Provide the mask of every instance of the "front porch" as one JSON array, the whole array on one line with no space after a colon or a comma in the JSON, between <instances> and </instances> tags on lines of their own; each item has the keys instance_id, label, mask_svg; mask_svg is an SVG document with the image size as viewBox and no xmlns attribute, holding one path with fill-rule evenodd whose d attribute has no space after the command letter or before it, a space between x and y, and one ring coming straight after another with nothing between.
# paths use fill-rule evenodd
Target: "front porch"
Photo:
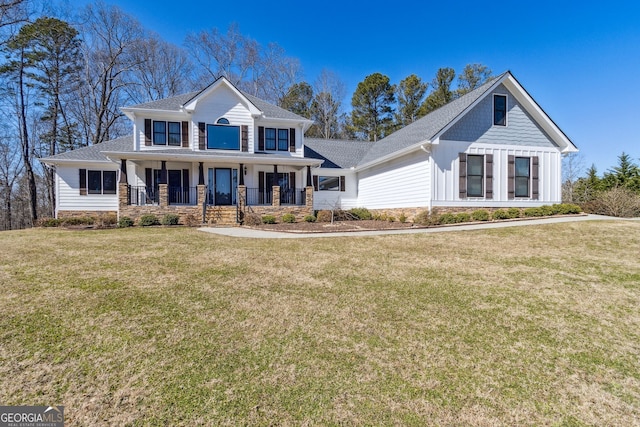
<instances>
[{"instance_id":1,"label":"front porch","mask_svg":"<svg viewBox=\"0 0 640 427\"><path fill-rule=\"evenodd\" d=\"M133 186L121 181L118 188L119 217L127 216L135 220L146 214L153 214L159 217L170 213L180 215L182 224L187 222L187 217L209 224L232 225L241 225L246 214L271 215L278 217L286 213L293 213L300 222L304 217L313 213L313 187L297 188L284 188L276 184L268 189L248 188L244 185L238 185L231 197L222 199L206 185L202 184L192 187L171 187L167 184L159 184L155 186Z\"/></svg>"}]
</instances>

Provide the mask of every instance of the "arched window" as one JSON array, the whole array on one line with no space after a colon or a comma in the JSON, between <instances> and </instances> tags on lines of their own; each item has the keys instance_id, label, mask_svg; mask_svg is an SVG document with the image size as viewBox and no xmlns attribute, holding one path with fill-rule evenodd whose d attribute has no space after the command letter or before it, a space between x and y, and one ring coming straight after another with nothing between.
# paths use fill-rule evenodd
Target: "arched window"
<instances>
[{"instance_id":1,"label":"arched window","mask_svg":"<svg viewBox=\"0 0 640 427\"><path fill-rule=\"evenodd\" d=\"M226 124L226 125L230 124L229 120L223 117L219 119L218 119L216 123L219 124Z\"/></svg>"}]
</instances>

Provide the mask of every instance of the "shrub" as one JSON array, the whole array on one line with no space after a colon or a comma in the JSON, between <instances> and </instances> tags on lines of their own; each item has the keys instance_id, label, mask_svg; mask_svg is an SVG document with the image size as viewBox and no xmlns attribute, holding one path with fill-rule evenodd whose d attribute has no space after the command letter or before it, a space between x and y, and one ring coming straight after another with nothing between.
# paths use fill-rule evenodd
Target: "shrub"
<instances>
[{"instance_id":1,"label":"shrub","mask_svg":"<svg viewBox=\"0 0 640 427\"><path fill-rule=\"evenodd\" d=\"M489 212L485 210L477 210L473 212L472 211L471 218L475 221L488 221L490 217Z\"/></svg>"},{"instance_id":2,"label":"shrub","mask_svg":"<svg viewBox=\"0 0 640 427\"><path fill-rule=\"evenodd\" d=\"M124 216L119 219L117 225L119 228L123 228L132 227L134 224L134 222L130 217Z\"/></svg>"},{"instance_id":3,"label":"shrub","mask_svg":"<svg viewBox=\"0 0 640 427\"><path fill-rule=\"evenodd\" d=\"M507 211L503 209L499 209L495 211L494 211L492 215L492 218L495 220L500 220L509 219L509 215Z\"/></svg>"},{"instance_id":4,"label":"shrub","mask_svg":"<svg viewBox=\"0 0 640 427\"><path fill-rule=\"evenodd\" d=\"M430 212L427 210L418 213L414 218L414 223L428 226L439 225L439 216L436 210L434 209Z\"/></svg>"},{"instance_id":5,"label":"shrub","mask_svg":"<svg viewBox=\"0 0 640 427\"><path fill-rule=\"evenodd\" d=\"M336 209L334 210L333 211L333 215L334 221L345 221L352 220L356 219L354 215L348 211L345 211L340 209Z\"/></svg>"},{"instance_id":6,"label":"shrub","mask_svg":"<svg viewBox=\"0 0 640 427\"><path fill-rule=\"evenodd\" d=\"M372 213L366 208L353 208L348 211L353 215L353 216L360 220L371 220L373 217Z\"/></svg>"},{"instance_id":7,"label":"shrub","mask_svg":"<svg viewBox=\"0 0 640 427\"><path fill-rule=\"evenodd\" d=\"M557 214L562 215L578 214L582 212L582 210L580 206L573 204L564 203L560 204L557 204L552 206Z\"/></svg>"},{"instance_id":8,"label":"shrub","mask_svg":"<svg viewBox=\"0 0 640 427\"><path fill-rule=\"evenodd\" d=\"M257 226L262 224L262 218L257 214L253 213L249 213L244 216L244 225L251 226Z\"/></svg>"},{"instance_id":9,"label":"shrub","mask_svg":"<svg viewBox=\"0 0 640 427\"><path fill-rule=\"evenodd\" d=\"M555 209L555 208L549 205L544 205L539 207L540 211L542 214L542 216L551 216L557 213Z\"/></svg>"},{"instance_id":10,"label":"shrub","mask_svg":"<svg viewBox=\"0 0 640 427\"><path fill-rule=\"evenodd\" d=\"M116 214L110 213L111 214L102 215L97 219L96 224L102 227L111 227L117 224L118 220Z\"/></svg>"},{"instance_id":11,"label":"shrub","mask_svg":"<svg viewBox=\"0 0 640 427\"><path fill-rule=\"evenodd\" d=\"M161 220L161 224L164 225L169 226L178 225L179 223L179 219L180 219L179 215L170 213L164 215Z\"/></svg>"},{"instance_id":12,"label":"shrub","mask_svg":"<svg viewBox=\"0 0 640 427\"><path fill-rule=\"evenodd\" d=\"M62 220L61 219L51 218L44 218L38 221L38 225L41 227L58 227L62 224Z\"/></svg>"},{"instance_id":13,"label":"shrub","mask_svg":"<svg viewBox=\"0 0 640 427\"><path fill-rule=\"evenodd\" d=\"M332 218L332 212L327 210L320 210L322 211L318 211L317 216L316 214L317 222L331 222Z\"/></svg>"},{"instance_id":14,"label":"shrub","mask_svg":"<svg viewBox=\"0 0 640 427\"><path fill-rule=\"evenodd\" d=\"M261 220L263 224L276 224L276 220L275 216L271 215L266 215L262 216Z\"/></svg>"},{"instance_id":15,"label":"shrub","mask_svg":"<svg viewBox=\"0 0 640 427\"><path fill-rule=\"evenodd\" d=\"M89 225L93 225L95 221L96 220L92 217L71 217L67 218L62 218L60 221L60 225L66 226Z\"/></svg>"},{"instance_id":16,"label":"shrub","mask_svg":"<svg viewBox=\"0 0 640 427\"><path fill-rule=\"evenodd\" d=\"M532 207L524 209L524 216L527 217L537 217L544 216L544 210L539 207Z\"/></svg>"},{"instance_id":17,"label":"shrub","mask_svg":"<svg viewBox=\"0 0 640 427\"><path fill-rule=\"evenodd\" d=\"M312 223L316 222L316 217L313 215L307 215L304 217L304 221L307 222Z\"/></svg>"},{"instance_id":18,"label":"shrub","mask_svg":"<svg viewBox=\"0 0 640 427\"><path fill-rule=\"evenodd\" d=\"M387 216L386 220L389 222L393 222L395 221L395 217L393 216Z\"/></svg>"},{"instance_id":19,"label":"shrub","mask_svg":"<svg viewBox=\"0 0 640 427\"><path fill-rule=\"evenodd\" d=\"M406 223L407 219L407 216L403 213L405 212L402 212L399 217L398 219L400 223Z\"/></svg>"},{"instance_id":20,"label":"shrub","mask_svg":"<svg viewBox=\"0 0 640 427\"><path fill-rule=\"evenodd\" d=\"M615 187L611 189L600 193L595 196L593 200L584 204L583 207L585 212L596 214L619 217L635 217L640 216L640 196L627 188L619 187Z\"/></svg>"},{"instance_id":21,"label":"shrub","mask_svg":"<svg viewBox=\"0 0 640 427\"><path fill-rule=\"evenodd\" d=\"M519 218L521 215L521 209L519 208L512 207L507 210L508 219L512 219Z\"/></svg>"},{"instance_id":22,"label":"shrub","mask_svg":"<svg viewBox=\"0 0 640 427\"><path fill-rule=\"evenodd\" d=\"M142 215L137 223L141 226L148 226L159 225L160 223L156 215L150 214L145 214L147 215Z\"/></svg>"},{"instance_id":23,"label":"shrub","mask_svg":"<svg viewBox=\"0 0 640 427\"><path fill-rule=\"evenodd\" d=\"M282 222L285 223L294 223L296 222L296 218L294 214L290 213L287 213L282 216Z\"/></svg>"},{"instance_id":24,"label":"shrub","mask_svg":"<svg viewBox=\"0 0 640 427\"><path fill-rule=\"evenodd\" d=\"M184 217L184 224L189 227L193 227L198 225L201 223L193 214L189 214Z\"/></svg>"},{"instance_id":25,"label":"shrub","mask_svg":"<svg viewBox=\"0 0 640 427\"><path fill-rule=\"evenodd\" d=\"M457 223L469 222L471 219L471 215L468 213L462 212L464 213L459 213L455 215L456 224Z\"/></svg>"},{"instance_id":26,"label":"shrub","mask_svg":"<svg viewBox=\"0 0 640 427\"><path fill-rule=\"evenodd\" d=\"M457 216L451 213L445 213L441 215L440 214L438 221L439 224L454 224L457 222L456 217Z\"/></svg>"}]
</instances>

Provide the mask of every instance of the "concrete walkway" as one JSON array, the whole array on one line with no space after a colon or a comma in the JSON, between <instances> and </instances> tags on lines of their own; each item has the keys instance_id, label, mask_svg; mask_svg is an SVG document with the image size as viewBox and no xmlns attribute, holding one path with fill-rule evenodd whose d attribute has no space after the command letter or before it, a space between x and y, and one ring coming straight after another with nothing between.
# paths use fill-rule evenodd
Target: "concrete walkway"
<instances>
[{"instance_id":1,"label":"concrete walkway","mask_svg":"<svg viewBox=\"0 0 640 427\"><path fill-rule=\"evenodd\" d=\"M309 232L311 233L269 231L238 227L219 228L215 227L202 227L197 230L232 237L253 238L289 239L304 238L349 237L356 237L398 234L435 233L484 229L512 227L570 222L601 220L624 220L619 218L596 215L584 215L582 216L555 217L539 219L508 221L450 226L427 228L416 228L392 230L353 231L339 232ZM634 218L633 220L640 220L640 218Z\"/></svg>"}]
</instances>

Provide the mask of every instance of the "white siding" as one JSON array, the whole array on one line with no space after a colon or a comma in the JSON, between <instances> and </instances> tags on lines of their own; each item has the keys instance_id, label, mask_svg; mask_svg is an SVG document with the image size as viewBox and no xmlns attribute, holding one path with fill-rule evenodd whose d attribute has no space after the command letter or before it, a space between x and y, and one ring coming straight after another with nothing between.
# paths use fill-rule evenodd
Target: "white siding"
<instances>
[{"instance_id":1,"label":"white siding","mask_svg":"<svg viewBox=\"0 0 640 427\"><path fill-rule=\"evenodd\" d=\"M74 210L107 211L113 211L118 210L118 194L108 195L89 194L80 196L79 191L79 167L57 166L56 170L58 191L57 196L57 206L59 211ZM82 166L83 169L94 170L118 170L118 165L106 163L104 165L96 166Z\"/></svg>"},{"instance_id":2,"label":"white siding","mask_svg":"<svg viewBox=\"0 0 640 427\"><path fill-rule=\"evenodd\" d=\"M358 184L356 174L352 171L341 169L325 169L319 168L317 169L312 169L312 175L317 176L345 176L345 191L314 191L314 209L318 210L339 208L342 209L350 209L358 206L357 201Z\"/></svg>"},{"instance_id":3,"label":"white siding","mask_svg":"<svg viewBox=\"0 0 640 427\"><path fill-rule=\"evenodd\" d=\"M559 203L561 199L560 165L561 161L560 154L557 149L549 147L537 147L509 146L498 144L470 144L466 142L442 141L437 145L433 147L432 156L434 161L433 180L433 206L479 206L492 207L515 206L535 206L546 204ZM463 152L469 154L493 154L493 199L475 198L459 199L459 154ZM539 200L520 199L508 200L508 155L528 157L539 156Z\"/></svg>"},{"instance_id":4,"label":"white siding","mask_svg":"<svg viewBox=\"0 0 640 427\"><path fill-rule=\"evenodd\" d=\"M217 120L223 117L229 120L230 124L236 126L247 125L249 129L249 152L253 152L254 130L253 125L254 121L247 106L242 103L240 98L228 87L221 85L214 91L205 98L198 101L195 111L192 116L192 136L191 140L193 150L198 150L198 123L203 122L209 124L215 124Z\"/></svg>"},{"instance_id":5,"label":"white siding","mask_svg":"<svg viewBox=\"0 0 640 427\"><path fill-rule=\"evenodd\" d=\"M417 152L366 170L359 173L358 206L374 209L428 206L430 190L429 169L429 160L426 154L422 152Z\"/></svg>"}]
</instances>

